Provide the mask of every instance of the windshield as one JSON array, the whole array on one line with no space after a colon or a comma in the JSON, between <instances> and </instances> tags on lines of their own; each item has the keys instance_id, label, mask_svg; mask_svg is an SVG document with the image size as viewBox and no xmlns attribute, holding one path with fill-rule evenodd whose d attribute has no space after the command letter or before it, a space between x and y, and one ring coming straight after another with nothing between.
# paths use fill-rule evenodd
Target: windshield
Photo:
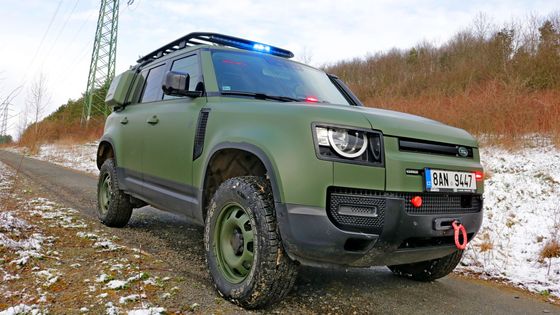
<instances>
[{"instance_id":1,"label":"windshield","mask_svg":"<svg viewBox=\"0 0 560 315\"><path fill-rule=\"evenodd\" d=\"M212 56L219 89L224 94L233 92L257 93L261 95L272 96L278 96L298 100L303 100L349 105L348 102L324 72L281 58L264 54L256 53L221 51L213 51ZM244 96L239 93L237 95Z\"/></svg>"}]
</instances>

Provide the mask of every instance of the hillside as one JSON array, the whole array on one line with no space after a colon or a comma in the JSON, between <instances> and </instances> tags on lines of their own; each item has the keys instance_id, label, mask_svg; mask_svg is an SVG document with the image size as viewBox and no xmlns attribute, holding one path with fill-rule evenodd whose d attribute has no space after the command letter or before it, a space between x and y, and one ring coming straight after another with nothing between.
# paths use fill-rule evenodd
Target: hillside
<instances>
[{"instance_id":1,"label":"hillside","mask_svg":"<svg viewBox=\"0 0 560 315\"><path fill-rule=\"evenodd\" d=\"M482 17L478 18L472 26L460 32L441 45L437 46L428 42L422 42L409 49L396 49L326 66L326 70L341 77L367 105L407 112L429 117L470 131L477 135L485 134L502 144L513 144L523 135L530 133L543 133L558 139L560 125L556 123L560 117L560 15L558 13L545 17L533 17L498 27Z\"/></svg>"}]
</instances>

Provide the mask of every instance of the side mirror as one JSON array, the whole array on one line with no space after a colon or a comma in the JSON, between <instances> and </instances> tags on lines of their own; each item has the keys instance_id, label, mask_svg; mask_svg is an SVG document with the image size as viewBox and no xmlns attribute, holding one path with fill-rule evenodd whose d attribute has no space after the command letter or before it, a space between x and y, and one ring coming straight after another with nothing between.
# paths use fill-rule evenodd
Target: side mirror
<instances>
[{"instance_id":1,"label":"side mirror","mask_svg":"<svg viewBox=\"0 0 560 315\"><path fill-rule=\"evenodd\" d=\"M179 96L198 97L203 94L199 91L189 91L190 77L188 73L179 72L175 71L168 71L165 75L162 84L162 89L165 94L171 96Z\"/></svg>"},{"instance_id":2,"label":"side mirror","mask_svg":"<svg viewBox=\"0 0 560 315\"><path fill-rule=\"evenodd\" d=\"M165 75L162 85L163 92L167 95L179 96L183 96L188 90L190 78L189 74L185 73L172 71L168 71Z\"/></svg>"}]
</instances>

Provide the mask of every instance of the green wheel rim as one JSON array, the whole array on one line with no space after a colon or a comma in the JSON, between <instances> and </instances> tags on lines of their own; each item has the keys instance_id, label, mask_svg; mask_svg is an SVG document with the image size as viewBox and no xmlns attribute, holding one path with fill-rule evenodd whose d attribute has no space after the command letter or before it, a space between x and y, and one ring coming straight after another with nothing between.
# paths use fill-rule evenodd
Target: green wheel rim
<instances>
[{"instance_id":1,"label":"green wheel rim","mask_svg":"<svg viewBox=\"0 0 560 315\"><path fill-rule=\"evenodd\" d=\"M213 234L213 240L212 245L217 258L218 268L227 281L234 284L242 282L248 275L252 267L254 256L254 233L248 213L239 204L227 204L222 210L218 216Z\"/></svg>"},{"instance_id":2,"label":"green wheel rim","mask_svg":"<svg viewBox=\"0 0 560 315\"><path fill-rule=\"evenodd\" d=\"M106 214L108 210L109 206L109 204L112 198L111 185L111 178L109 174L104 174L101 185L100 186L98 195L101 214Z\"/></svg>"}]
</instances>

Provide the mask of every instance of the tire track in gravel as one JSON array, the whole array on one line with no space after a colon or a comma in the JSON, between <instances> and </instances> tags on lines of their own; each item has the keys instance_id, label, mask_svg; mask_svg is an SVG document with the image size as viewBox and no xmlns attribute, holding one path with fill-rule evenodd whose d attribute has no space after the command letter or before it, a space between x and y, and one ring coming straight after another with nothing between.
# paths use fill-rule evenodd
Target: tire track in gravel
<instances>
[{"instance_id":1,"label":"tire track in gravel","mask_svg":"<svg viewBox=\"0 0 560 315\"><path fill-rule=\"evenodd\" d=\"M560 307L547 303L532 295L516 289L507 288L484 281L474 280L454 275L429 283L419 283L395 277L384 267L365 269L325 269L302 267L295 287L286 299L263 312L300 313L368 313L397 314L407 313L422 314L475 313L539 314L544 313L560 314ZM222 300L214 291L206 270L202 240L203 230L180 217L146 207L135 211L128 226L122 229L110 229L98 224L96 228L109 230L131 246L137 247L166 262L171 276L183 277L184 281L173 302L180 305L186 301L197 301L202 313L242 313L246 311ZM95 176L34 159L22 158L19 154L0 150L0 161L16 169L21 162L20 173L32 179L40 189L48 193L60 203L78 210L89 217L95 218L97 180Z\"/></svg>"}]
</instances>

